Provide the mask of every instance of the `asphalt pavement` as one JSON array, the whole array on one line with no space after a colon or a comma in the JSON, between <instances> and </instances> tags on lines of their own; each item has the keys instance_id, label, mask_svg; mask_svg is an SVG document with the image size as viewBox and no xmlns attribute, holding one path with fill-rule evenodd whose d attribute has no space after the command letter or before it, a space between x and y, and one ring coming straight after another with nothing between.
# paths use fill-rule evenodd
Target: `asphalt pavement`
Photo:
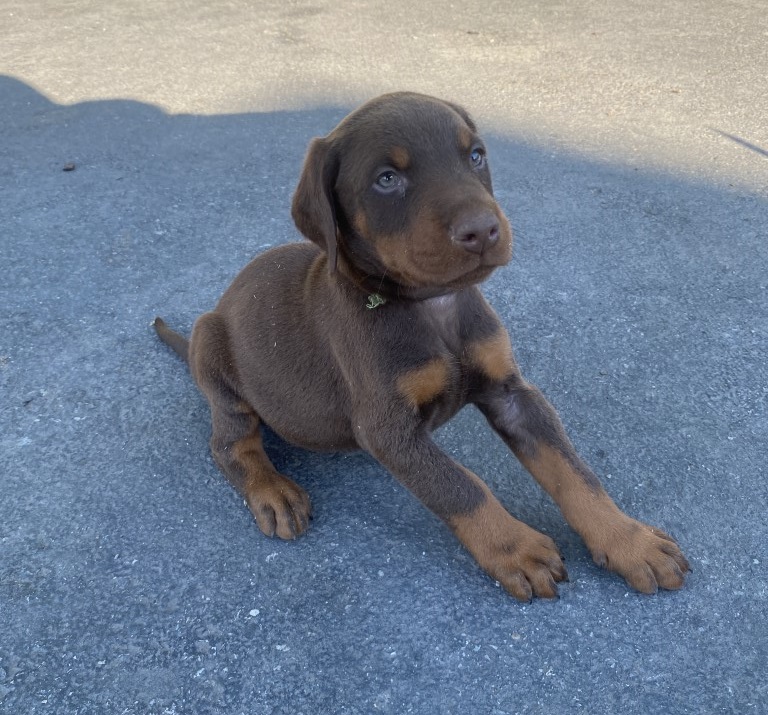
<instances>
[{"instance_id":1,"label":"asphalt pavement","mask_svg":"<svg viewBox=\"0 0 768 715\"><path fill-rule=\"evenodd\" d=\"M255 715L662 713L673 714L768 713L768 479L768 292L768 23L764 2L514 2L200 2L0 0L0 712L10 714ZM266 435L274 464L310 491L316 515L308 535L290 543L264 538L209 456L209 410L182 364L155 336L149 324L157 313L186 334L253 254L299 237L289 218L290 199L309 139L328 132L356 103L394 88L422 91L463 103L486 135L497 198L516 231L515 258L483 287L509 331L523 371L556 405L577 447L624 510L675 535L694 568L683 590L644 597L593 564L584 546L475 410L465 409L435 436L446 451L485 479L510 512L555 539L572 577L557 601L519 605L484 575L445 527L367 455L305 453Z\"/></svg>"}]
</instances>

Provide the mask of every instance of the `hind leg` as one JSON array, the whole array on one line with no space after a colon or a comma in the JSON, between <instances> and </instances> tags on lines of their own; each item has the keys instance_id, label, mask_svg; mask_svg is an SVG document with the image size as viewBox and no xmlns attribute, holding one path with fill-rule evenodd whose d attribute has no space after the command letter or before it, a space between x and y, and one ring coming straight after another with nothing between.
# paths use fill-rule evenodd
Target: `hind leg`
<instances>
[{"instance_id":1,"label":"hind leg","mask_svg":"<svg viewBox=\"0 0 768 715\"><path fill-rule=\"evenodd\" d=\"M243 495L260 528L266 535L289 539L295 538L306 530L311 514L310 500L306 492L291 480L277 472L264 451L261 437L259 416L251 406L239 396L234 368L229 352L229 344L224 323L215 313L207 313L199 318L194 329L190 346L190 367L198 385L210 404L212 416L211 450L215 460L228 479Z\"/></svg>"}]
</instances>

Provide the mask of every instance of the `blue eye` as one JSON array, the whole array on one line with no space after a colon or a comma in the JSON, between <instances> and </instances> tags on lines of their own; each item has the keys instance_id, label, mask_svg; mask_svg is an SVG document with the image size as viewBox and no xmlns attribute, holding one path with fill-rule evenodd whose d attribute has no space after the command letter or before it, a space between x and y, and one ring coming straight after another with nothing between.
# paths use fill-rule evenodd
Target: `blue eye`
<instances>
[{"instance_id":1,"label":"blue eye","mask_svg":"<svg viewBox=\"0 0 768 715\"><path fill-rule=\"evenodd\" d=\"M400 189L403 185L403 179L398 173L392 170L385 170L380 173L376 179L375 188L385 193L388 193Z\"/></svg>"},{"instance_id":2,"label":"blue eye","mask_svg":"<svg viewBox=\"0 0 768 715\"><path fill-rule=\"evenodd\" d=\"M387 171L379 175L376 182L380 187L385 188L390 188L395 185L396 181L396 177L393 171Z\"/></svg>"},{"instance_id":3,"label":"blue eye","mask_svg":"<svg viewBox=\"0 0 768 715\"><path fill-rule=\"evenodd\" d=\"M477 169L481 168L485 165L486 157L485 150L479 147L472 150L470 157L470 161L473 167Z\"/></svg>"}]
</instances>

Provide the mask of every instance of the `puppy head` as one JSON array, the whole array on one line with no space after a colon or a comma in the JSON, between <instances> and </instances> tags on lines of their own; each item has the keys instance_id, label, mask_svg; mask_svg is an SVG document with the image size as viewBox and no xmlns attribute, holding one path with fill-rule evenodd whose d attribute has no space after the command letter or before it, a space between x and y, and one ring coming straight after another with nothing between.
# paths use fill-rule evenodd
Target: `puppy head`
<instances>
[{"instance_id":1,"label":"puppy head","mask_svg":"<svg viewBox=\"0 0 768 715\"><path fill-rule=\"evenodd\" d=\"M330 271L339 270L366 288L416 298L451 292L485 279L495 268L510 261L512 237L509 223L494 200L485 147L466 111L455 105L419 94L397 93L375 98L348 116L326 137L312 141L293 201L292 214L299 231L327 251Z\"/></svg>"}]
</instances>

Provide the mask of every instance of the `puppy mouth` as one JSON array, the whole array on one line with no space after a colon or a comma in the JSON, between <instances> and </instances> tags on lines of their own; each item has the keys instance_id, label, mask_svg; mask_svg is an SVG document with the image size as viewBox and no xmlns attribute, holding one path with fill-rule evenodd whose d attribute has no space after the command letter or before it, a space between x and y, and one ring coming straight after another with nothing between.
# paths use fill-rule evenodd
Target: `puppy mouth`
<instances>
[{"instance_id":1,"label":"puppy mouth","mask_svg":"<svg viewBox=\"0 0 768 715\"><path fill-rule=\"evenodd\" d=\"M488 278L495 269L507 264L511 258L511 251L509 247L498 247L494 246L475 256L463 255L453 265L447 266L443 264L437 267L430 261L413 261L409 270L401 271L394 267L388 270L389 276L408 288L455 289L479 283Z\"/></svg>"},{"instance_id":2,"label":"puppy mouth","mask_svg":"<svg viewBox=\"0 0 768 715\"><path fill-rule=\"evenodd\" d=\"M482 250L468 252L449 235L447 239L451 248L450 254L454 255L454 259L448 267L443 263L439 267L434 265L434 252L426 253L423 261L415 260L414 264L422 267L421 271L436 283L451 284L458 282L469 284L479 282L485 279L496 269L509 263L512 256L512 232L507 226L501 232L497 240L484 246Z\"/></svg>"},{"instance_id":3,"label":"puppy mouth","mask_svg":"<svg viewBox=\"0 0 768 715\"><path fill-rule=\"evenodd\" d=\"M484 281L497 268L507 264L511 260L512 246L512 233L508 223L504 221L495 240L489 241L479 251L476 245L467 246L455 237L455 232L446 227L425 235L417 233L387 237L374 242L376 259L369 264L368 277L376 275L408 291L421 290L448 292Z\"/></svg>"},{"instance_id":4,"label":"puppy mouth","mask_svg":"<svg viewBox=\"0 0 768 715\"><path fill-rule=\"evenodd\" d=\"M510 236L487 248L480 256L480 267L485 267L496 268L506 265L510 262L512 255L512 241Z\"/></svg>"},{"instance_id":5,"label":"puppy mouth","mask_svg":"<svg viewBox=\"0 0 768 715\"><path fill-rule=\"evenodd\" d=\"M497 268L506 265L507 261L499 262L482 262L474 269L469 271L456 280L459 284L470 285L482 282L488 278Z\"/></svg>"}]
</instances>

